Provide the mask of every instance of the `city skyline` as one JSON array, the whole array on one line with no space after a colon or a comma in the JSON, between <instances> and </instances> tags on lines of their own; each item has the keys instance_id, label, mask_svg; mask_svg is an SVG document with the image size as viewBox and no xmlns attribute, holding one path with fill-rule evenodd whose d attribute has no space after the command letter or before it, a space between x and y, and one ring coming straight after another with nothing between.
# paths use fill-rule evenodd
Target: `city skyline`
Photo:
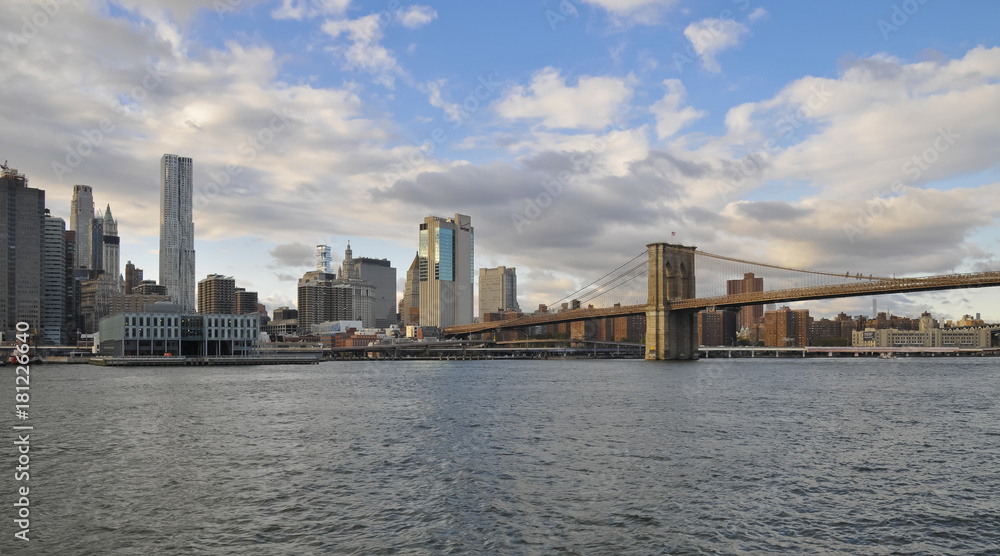
<instances>
[{"instance_id":1,"label":"city skyline","mask_svg":"<svg viewBox=\"0 0 1000 556\"><path fill-rule=\"evenodd\" d=\"M352 245L359 254L388 259L401 271L414 256L413 225L429 214L469 213L480 230L476 267L517 266L522 308L531 309L585 283L646 243L667 240L777 264L843 272L927 274L997 268L997 161L999 52L994 3L922 4L912 13L895 13L892 4L796 5L786 2L590 1L435 7L406 3L388 19L378 19L385 3L223 3L219 12L207 1L122 7L65 4L31 35L22 28L40 6L19 0L0 6L10 74L25 86L4 91L4 124L21 131L21 141L0 143L0 155L44 190L52 215L69 220L73 184L87 184L116 208L122 257L156 277L155 162L166 151L194 157L197 276L216 273L233 276L269 306L294 305L295 280L313 265L315 244ZM1000 295L987 290L887 297L879 304L912 316L926 310L953 318L973 311L1000 318ZM496 47L463 30L482 20L520 31L521 43L488 32ZM806 304L816 314L868 313L869 299ZM85 37L88 45L51 58L76 38Z\"/></svg>"}]
</instances>

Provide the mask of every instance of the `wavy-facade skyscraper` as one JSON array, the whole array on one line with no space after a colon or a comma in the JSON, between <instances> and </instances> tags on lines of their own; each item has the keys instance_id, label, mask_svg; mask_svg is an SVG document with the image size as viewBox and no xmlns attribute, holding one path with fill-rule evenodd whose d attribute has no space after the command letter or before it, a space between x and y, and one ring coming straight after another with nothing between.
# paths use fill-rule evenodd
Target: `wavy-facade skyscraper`
<instances>
[{"instance_id":1,"label":"wavy-facade skyscraper","mask_svg":"<svg viewBox=\"0 0 1000 556\"><path fill-rule=\"evenodd\" d=\"M172 301L182 306L183 310L193 312L196 308L196 286L193 211L193 163L191 158L165 153L161 159L160 174L161 181L159 267L160 285L165 286Z\"/></svg>"}]
</instances>

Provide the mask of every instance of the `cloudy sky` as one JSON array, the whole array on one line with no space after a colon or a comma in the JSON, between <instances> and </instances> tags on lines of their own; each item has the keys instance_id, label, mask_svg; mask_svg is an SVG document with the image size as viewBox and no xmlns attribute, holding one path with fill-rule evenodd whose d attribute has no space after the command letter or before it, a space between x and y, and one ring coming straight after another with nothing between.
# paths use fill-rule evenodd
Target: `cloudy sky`
<instances>
[{"instance_id":1,"label":"cloudy sky","mask_svg":"<svg viewBox=\"0 0 1000 556\"><path fill-rule=\"evenodd\" d=\"M492 0L413 3L404 0L6 0L0 3L0 125L0 156L45 191L49 209L68 220L73 184L93 185L98 209L110 203L122 237L122 255L157 279L159 158L167 152L194 158L197 274L223 273L259 294L269 307L294 304L297 278L312 266L314 245L331 244L338 262L349 239L356 255L391 259L402 278L417 247L417 226L426 215L471 214L476 231L476 266L516 266L522 308L550 301L628 260L651 242L675 239L707 251L797 267L903 276L1000 268L1000 27L1000 4L994 1L907 0L823 2L751 0ZM978 311L1000 321L1000 293L990 289L881 298L880 306L911 314L927 309L947 319ZM870 312L871 298L810 303L818 314Z\"/></svg>"}]
</instances>

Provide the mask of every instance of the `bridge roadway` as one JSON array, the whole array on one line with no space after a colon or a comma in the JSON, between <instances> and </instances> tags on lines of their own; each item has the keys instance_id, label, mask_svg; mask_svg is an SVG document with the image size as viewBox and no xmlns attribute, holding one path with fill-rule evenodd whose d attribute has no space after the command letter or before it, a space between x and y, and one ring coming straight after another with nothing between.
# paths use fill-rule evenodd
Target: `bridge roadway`
<instances>
[{"instance_id":1,"label":"bridge roadway","mask_svg":"<svg viewBox=\"0 0 1000 556\"><path fill-rule=\"evenodd\" d=\"M737 308L742 306L764 304L899 293L1000 286L1000 271L923 277L873 280L862 279L855 283L754 292L712 297L671 300L669 310L699 310L709 308ZM541 315L533 315L516 319L447 327L443 332L450 337L503 329L562 323L598 318L645 314L648 305L629 305L594 309L577 309Z\"/></svg>"}]
</instances>

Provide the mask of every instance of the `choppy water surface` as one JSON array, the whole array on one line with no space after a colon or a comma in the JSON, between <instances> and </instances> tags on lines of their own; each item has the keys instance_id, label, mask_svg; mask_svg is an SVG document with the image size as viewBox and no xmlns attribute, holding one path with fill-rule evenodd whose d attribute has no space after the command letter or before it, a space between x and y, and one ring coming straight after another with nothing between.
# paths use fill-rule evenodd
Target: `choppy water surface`
<instances>
[{"instance_id":1,"label":"choppy water surface","mask_svg":"<svg viewBox=\"0 0 1000 556\"><path fill-rule=\"evenodd\" d=\"M13 433L2 443L0 550L6 553L129 555L136 554L692 554L721 553L998 554L1000 543L1000 359L712 360L683 364L657 364L638 361L329 363L320 366L168 369L35 366L31 386L31 542L13 541ZM13 412L13 368L7 367L2 390Z\"/></svg>"}]
</instances>

